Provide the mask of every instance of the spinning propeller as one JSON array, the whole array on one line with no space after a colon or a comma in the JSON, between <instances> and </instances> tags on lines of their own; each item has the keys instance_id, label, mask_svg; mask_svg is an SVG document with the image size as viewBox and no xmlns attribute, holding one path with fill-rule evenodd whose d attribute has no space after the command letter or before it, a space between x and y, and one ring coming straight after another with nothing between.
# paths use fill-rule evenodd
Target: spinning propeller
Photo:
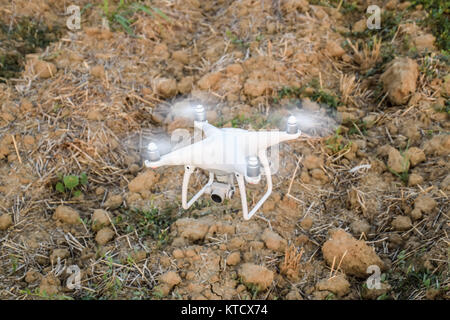
<instances>
[{"instance_id":1,"label":"spinning propeller","mask_svg":"<svg viewBox=\"0 0 450 320\"><path fill-rule=\"evenodd\" d=\"M183 114L194 119L194 129L202 132L203 139L179 148L163 155L160 148L164 144L155 140L148 144L148 158L145 162L146 166L152 168L173 165L185 165L185 170L182 188L182 207L187 210L199 197L205 193L210 194L213 201L220 203L226 198L230 198L235 194L234 177L237 181L241 198L244 219L248 220L253 216L271 194L272 190L272 174L267 157L267 149L285 141L296 139L302 134L299 128L299 124L306 128L315 127L320 123L320 118L300 111L291 112L291 115L286 118L286 131L249 131L237 128L217 128L207 122L205 108L199 104L194 107L181 109ZM266 175L267 183L267 191L249 213L248 210L245 187L245 181L252 184L260 183L262 171ZM196 167L209 172L209 181L191 200L187 201L187 194L190 177Z\"/></svg>"}]
</instances>

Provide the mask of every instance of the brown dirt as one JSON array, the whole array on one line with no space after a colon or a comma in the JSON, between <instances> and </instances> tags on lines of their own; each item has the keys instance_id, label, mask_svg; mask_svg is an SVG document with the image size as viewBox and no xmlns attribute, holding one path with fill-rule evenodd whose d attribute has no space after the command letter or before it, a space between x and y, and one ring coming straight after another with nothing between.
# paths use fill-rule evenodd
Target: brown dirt
<instances>
[{"instance_id":1,"label":"brown dirt","mask_svg":"<svg viewBox=\"0 0 450 320\"><path fill-rule=\"evenodd\" d=\"M87 7L83 14L81 31L71 32L65 27L65 1L45 0L38 5L19 0L12 2L0 0L3 25L18 25L25 16L45 23L56 36L46 47L25 51L18 71L0 83L0 299L336 299L449 299L449 245L450 146L448 105L450 77L430 30L414 22L426 14L421 8L401 9L405 2L390 1L385 12L404 12L398 26L380 31L378 40L365 28L365 1L357 1L355 10L345 4L337 9L339 1L308 1L304 0L254 1L152 1L151 5L163 11L169 19L136 11L133 17L134 38L112 22L109 30L102 27L102 10L100 6ZM205 197L188 210L181 209L181 166L146 170L143 165L146 138L185 127L188 122L171 111L187 101L203 101L209 107L208 120L219 127L277 128L270 115L283 116L289 106L303 104L304 109L337 115L343 124L333 133L283 144L280 151L280 169L274 178L274 192L256 217L244 222L238 196L218 206ZM87 173L87 183L63 192L54 189L63 175L80 175ZM58 268L76 265L81 269L81 289L68 289L68 273ZM381 289L367 289L367 267L373 264L381 267ZM250 207L264 192L263 185L249 188ZM208 180L204 174L196 172L191 191L197 190ZM17 52L22 47L20 39L13 39Z\"/></svg>"}]
</instances>

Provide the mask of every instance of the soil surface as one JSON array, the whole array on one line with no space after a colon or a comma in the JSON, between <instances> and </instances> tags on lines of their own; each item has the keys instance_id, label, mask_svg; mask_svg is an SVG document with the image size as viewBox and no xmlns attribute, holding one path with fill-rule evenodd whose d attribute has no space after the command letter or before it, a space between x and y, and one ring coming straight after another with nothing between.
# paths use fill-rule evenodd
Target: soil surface
<instances>
[{"instance_id":1,"label":"soil surface","mask_svg":"<svg viewBox=\"0 0 450 320\"><path fill-rule=\"evenodd\" d=\"M429 21L429 1L397 1L243 0L123 1L74 1L81 13L80 29L68 29L68 1L46 0L37 2L0 0L0 299L449 299L450 134L449 110L450 85L448 44ZM259 213L249 221L243 221L239 195L218 205L205 196L187 211L181 208L182 167L144 168L147 140L193 125L174 111L188 102L201 102L208 108L208 121L216 126L252 129L274 129L293 107L320 114L339 123L331 132L310 131L308 137L285 143L280 147L280 167L273 177L274 191ZM366 8L375 3L381 10L381 29L368 30ZM249 206L253 206L265 191L264 177L262 183L248 188ZM191 184L191 195L207 181L206 174L196 171ZM448 24L448 7L439 22Z\"/></svg>"}]
</instances>

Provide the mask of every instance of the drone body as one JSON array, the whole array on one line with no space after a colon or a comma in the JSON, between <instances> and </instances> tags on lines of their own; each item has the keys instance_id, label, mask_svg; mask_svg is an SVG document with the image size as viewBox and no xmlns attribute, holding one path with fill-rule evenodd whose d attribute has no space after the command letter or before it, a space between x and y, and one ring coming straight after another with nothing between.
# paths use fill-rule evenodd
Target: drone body
<instances>
[{"instance_id":1,"label":"drone body","mask_svg":"<svg viewBox=\"0 0 450 320\"><path fill-rule=\"evenodd\" d=\"M180 148L160 157L156 144L149 143L150 159L144 162L147 167L155 168L170 165L185 165L182 193L182 204L184 209L188 209L203 193L211 193L211 199L216 202L222 202L224 198L231 198L234 194L234 176L237 180L240 192L244 219L248 220L262 205L269 196L272 190L271 172L267 156L267 149L281 142L298 138L301 134L297 127L295 117L289 117L287 131L250 131L233 128L216 128L205 120L205 109L199 105L196 109L196 120L193 125L204 132L206 138L190 145ZM261 163L266 176L268 189L262 198L249 213L247 205L244 177L247 182L254 184L259 182L261 177L259 163ZM187 203L187 191L190 177L196 167L208 171L210 175L208 183Z\"/></svg>"}]
</instances>

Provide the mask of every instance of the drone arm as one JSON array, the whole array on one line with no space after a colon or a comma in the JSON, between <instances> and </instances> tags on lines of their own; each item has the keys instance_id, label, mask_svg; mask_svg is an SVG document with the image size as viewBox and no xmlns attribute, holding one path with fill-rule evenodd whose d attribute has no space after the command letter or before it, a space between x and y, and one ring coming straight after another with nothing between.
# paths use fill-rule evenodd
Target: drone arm
<instances>
[{"instance_id":1,"label":"drone arm","mask_svg":"<svg viewBox=\"0 0 450 320\"><path fill-rule=\"evenodd\" d=\"M214 180L214 173L210 173L209 180L207 184L194 196L193 196L189 202L187 202L187 196L190 177L193 172L194 172L195 168L196 167L189 166L185 166L185 171L183 179L182 190L182 207L186 210L210 187Z\"/></svg>"},{"instance_id":2,"label":"drone arm","mask_svg":"<svg viewBox=\"0 0 450 320\"><path fill-rule=\"evenodd\" d=\"M240 192L242 206L243 214L245 220L249 220L257 211L260 208L270 195L272 191L272 184L271 173L269 163L266 155L265 150L259 153L259 158L264 169L267 181L267 190L263 197L262 197L250 212L248 214L248 207L246 193L244 178L241 174L236 174L237 179Z\"/></svg>"}]
</instances>

